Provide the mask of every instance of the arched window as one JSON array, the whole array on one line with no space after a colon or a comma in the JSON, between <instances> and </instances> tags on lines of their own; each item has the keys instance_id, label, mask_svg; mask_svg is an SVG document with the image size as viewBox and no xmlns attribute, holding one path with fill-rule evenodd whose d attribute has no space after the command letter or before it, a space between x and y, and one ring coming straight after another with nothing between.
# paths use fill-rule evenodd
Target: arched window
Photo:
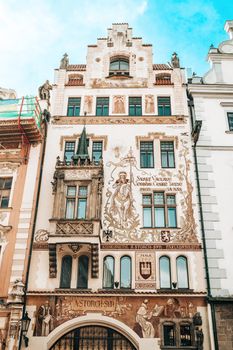
<instances>
[{"instance_id":1,"label":"arched window","mask_svg":"<svg viewBox=\"0 0 233 350\"><path fill-rule=\"evenodd\" d=\"M111 256L107 256L104 258L103 267L103 288L114 288L114 258Z\"/></svg>"},{"instance_id":2,"label":"arched window","mask_svg":"<svg viewBox=\"0 0 233 350\"><path fill-rule=\"evenodd\" d=\"M70 288L71 279L72 267L72 257L68 255L67 255L62 258L61 270L60 287L61 288Z\"/></svg>"},{"instance_id":3,"label":"arched window","mask_svg":"<svg viewBox=\"0 0 233 350\"><path fill-rule=\"evenodd\" d=\"M170 263L170 259L166 256L162 256L159 261L160 275L160 288L171 288L171 274Z\"/></svg>"},{"instance_id":4,"label":"arched window","mask_svg":"<svg viewBox=\"0 0 233 350\"><path fill-rule=\"evenodd\" d=\"M186 257L182 256L178 256L176 260L177 274L177 284L178 288L189 288L188 277L188 272L187 261Z\"/></svg>"},{"instance_id":5,"label":"arched window","mask_svg":"<svg viewBox=\"0 0 233 350\"><path fill-rule=\"evenodd\" d=\"M131 258L128 256L122 256L120 260L120 288L131 288Z\"/></svg>"},{"instance_id":6,"label":"arched window","mask_svg":"<svg viewBox=\"0 0 233 350\"><path fill-rule=\"evenodd\" d=\"M128 77L129 73L129 59L125 57L115 57L110 60L109 74L110 76L117 75L123 75L121 76L127 75Z\"/></svg>"},{"instance_id":7,"label":"arched window","mask_svg":"<svg viewBox=\"0 0 233 350\"><path fill-rule=\"evenodd\" d=\"M78 262L78 269L77 284L77 288L87 289L88 287L88 269L89 259L87 256L83 255L79 257Z\"/></svg>"}]
</instances>

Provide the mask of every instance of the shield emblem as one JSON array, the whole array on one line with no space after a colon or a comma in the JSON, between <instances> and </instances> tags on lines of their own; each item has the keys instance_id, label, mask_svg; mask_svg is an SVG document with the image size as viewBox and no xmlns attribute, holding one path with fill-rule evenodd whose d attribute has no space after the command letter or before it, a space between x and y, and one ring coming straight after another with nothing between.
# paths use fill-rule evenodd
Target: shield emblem
<instances>
[{"instance_id":1,"label":"shield emblem","mask_svg":"<svg viewBox=\"0 0 233 350\"><path fill-rule=\"evenodd\" d=\"M162 231L161 232L161 241L165 243L166 243L170 242L171 236L170 231L164 231L166 230Z\"/></svg>"},{"instance_id":2,"label":"shield emblem","mask_svg":"<svg viewBox=\"0 0 233 350\"><path fill-rule=\"evenodd\" d=\"M144 261L139 263L140 271L141 276L145 279L147 279L151 276L152 270L151 262L149 261Z\"/></svg>"}]
</instances>

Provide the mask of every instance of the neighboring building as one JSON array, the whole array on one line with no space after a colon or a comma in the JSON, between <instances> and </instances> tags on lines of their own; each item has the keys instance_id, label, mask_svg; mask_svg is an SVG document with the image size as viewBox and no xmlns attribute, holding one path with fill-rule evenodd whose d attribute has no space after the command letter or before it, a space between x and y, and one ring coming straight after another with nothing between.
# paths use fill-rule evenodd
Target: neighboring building
<instances>
[{"instance_id":1,"label":"neighboring building","mask_svg":"<svg viewBox=\"0 0 233 350\"><path fill-rule=\"evenodd\" d=\"M42 146L42 136L41 111L36 98L23 98L17 99L14 90L0 89L0 90L0 274L1 278L0 283L0 349L17 349L19 338L20 320L22 316L22 312L24 300L24 288L26 281L28 252L31 240L32 227L34 221L35 201L38 184L38 174L40 170L40 161Z\"/></svg>"},{"instance_id":2,"label":"neighboring building","mask_svg":"<svg viewBox=\"0 0 233 350\"><path fill-rule=\"evenodd\" d=\"M70 64L66 53L61 61L60 68L56 69L51 102L51 122L48 126L48 132L30 269L26 308L32 320L28 333L30 349L74 349L78 350L91 349L135 349L139 350L160 349L203 349L203 332L205 350L210 349L208 330L205 277L196 196L190 132L184 72L174 52L171 64L152 64L152 46L143 43L141 38L132 38L132 29L123 23L114 25L108 31L108 37L98 39L97 44L88 46L87 64Z\"/></svg>"},{"instance_id":3,"label":"neighboring building","mask_svg":"<svg viewBox=\"0 0 233 350\"><path fill-rule=\"evenodd\" d=\"M195 144L194 150L197 156L197 168L199 175L200 192L202 205L203 223L203 232L205 236L207 261L209 276L208 291L210 304L212 311L213 328L216 346L212 345L212 349L228 350L233 348L233 284L232 251L233 242L232 227L233 189L232 183L233 173L233 21L226 21L225 28L231 39L221 42L218 48L210 47L208 57L211 67L202 79L194 76L188 87L188 91L194 106L193 116Z\"/></svg>"}]
</instances>

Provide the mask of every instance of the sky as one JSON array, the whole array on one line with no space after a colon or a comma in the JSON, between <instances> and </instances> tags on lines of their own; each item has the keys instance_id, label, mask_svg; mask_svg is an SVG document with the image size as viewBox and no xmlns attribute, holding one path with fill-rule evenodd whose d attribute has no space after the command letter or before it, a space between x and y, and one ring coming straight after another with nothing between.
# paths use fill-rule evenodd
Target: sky
<instances>
[{"instance_id":1,"label":"sky","mask_svg":"<svg viewBox=\"0 0 233 350\"><path fill-rule=\"evenodd\" d=\"M54 69L59 67L60 60L65 52L68 52L70 64L85 63L87 45L96 43L97 37L107 37L107 29L112 23L121 22L127 22L133 29L133 36L139 36L143 38L144 43L153 44L154 63L167 63L170 59L173 52L177 52L183 67L190 68L199 75L203 75L209 69L209 65L206 61L208 50L212 43L216 48L221 41L229 39L224 29L225 20L233 19L233 1L223 0L185 0L181 1L175 0L26 0L0 0L0 87L16 89L18 97L25 95L37 95L39 86L43 84L47 78L52 84L54 76Z\"/></svg>"}]
</instances>

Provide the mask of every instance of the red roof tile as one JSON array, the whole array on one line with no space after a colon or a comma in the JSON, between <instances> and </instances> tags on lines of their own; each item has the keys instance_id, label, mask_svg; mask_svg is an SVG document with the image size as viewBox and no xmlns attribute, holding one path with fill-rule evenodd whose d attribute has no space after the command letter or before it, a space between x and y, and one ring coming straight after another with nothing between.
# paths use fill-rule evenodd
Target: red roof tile
<instances>
[{"instance_id":1,"label":"red roof tile","mask_svg":"<svg viewBox=\"0 0 233 350\"><path fill-rule=\"evenodd\" d=\"M153 64L153 70L172 70L171 66L170 68L169 65L165 64Z\"/></svg>"},{"instance_id":2,"label":"red roof tile","mask_svg":"<svg viewBox=\"0 0 233 350\"><path fill-rule=\"evenodd\" d=\"M72 65L68 65L67 70L68 71L86 71L86 65L84 64L70 64Z\"/></svg>"}]
</instances>

